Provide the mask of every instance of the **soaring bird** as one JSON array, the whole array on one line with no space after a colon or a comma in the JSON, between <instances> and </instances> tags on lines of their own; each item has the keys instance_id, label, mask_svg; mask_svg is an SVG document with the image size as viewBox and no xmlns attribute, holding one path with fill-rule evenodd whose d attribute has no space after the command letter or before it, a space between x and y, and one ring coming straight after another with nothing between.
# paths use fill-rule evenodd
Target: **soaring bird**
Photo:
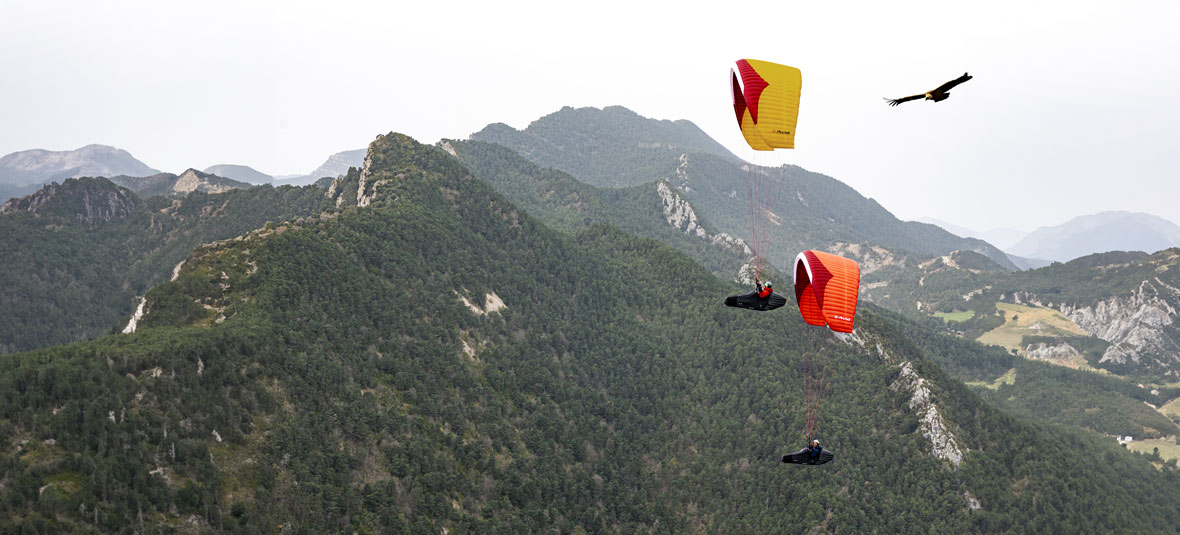
<instances>
[{"instance_id":1,"label":"soaring bird","mask_svg":"<svg viewBox=\"0 0 1180 535\"><path fill-rule=\"evenodd\" d=\"M923 94L918 94L896 99L885 99L890 106L895 106L901 103L919 99L931 100L937 102L947 99L950 95L949 90L960 84L973 78L965 72L961 77L947 82L935 89Z\"/></svg>"}]
</instances>

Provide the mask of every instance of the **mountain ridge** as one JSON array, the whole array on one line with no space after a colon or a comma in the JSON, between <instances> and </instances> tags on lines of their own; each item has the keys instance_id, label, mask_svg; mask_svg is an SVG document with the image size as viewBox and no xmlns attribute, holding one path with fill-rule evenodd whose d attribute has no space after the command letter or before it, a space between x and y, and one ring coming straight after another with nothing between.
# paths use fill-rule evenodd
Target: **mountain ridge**
<instances>
[{"instance_id":1,"label":"mountain ridge","mask_svg":"<svg viewBox=\"0 0 1180 535\"><path fill-rule=\"evenodd\" d=\"M1017 269L1002 251L980 240L958 237L934 225L900 221L874 200L866 198L839 180L795 166L762 168L743 162L690 122L652 121L617 105L603 109L566 107L535 121L521 132L504 125L492 125L471 135L471 139L505 145L540 166L559 169L584 182L601 187L617 187L665 180L690 201L699 215L712 223L718 231L749 240L750 219L747 187L750 173L764 173L766 182L775 190L773 211L792 215L774 222L768 258L780 269L786 269L798 251L812 248L837 249L851 244L887 247L900 254L907 251L927 255L943 255L957 249L980 252L1007 269ZM676 135L673 142L664 141L659 135L667 130Z\"/></svg>"},{"instance_id":2,"label":"mountain ridge","mask_svg":"<svg viewBox=\"0 0 1180 535\"><path fill-rule=\"evenodd\" d=\"M218 176L247 183L253 185L270 184L276 181L273 176L258 171L249 166L234 164L217 164L209 167L203 170L204 173Z\"/></svg>"},{"instance_id":3,"label":"mountain ridge","mask_svg":"<svg viewBox=\"0 0 1180 535\"><path fill-rule=\"evenodd\" d=\"M814 342L832 368L822 437L838 460L799 477L785 475L776 455L793 446L803 420L799 317L726 309L716 297L736 289L668 246L596 224L574 236L547 229L440 150L392 133L375 140L363 166L332 182L327 214L274 225L192 250L174 280L152 288L140 330L89 342L0 358L0 437L14 484L0 487L5 521L16 529L112 531L142 524L145 531L186 522L194 530L413 532L772 532L778 531L885 532L1164 531L1180 520L1173 504L1180 488L1175 472L1087 434L1027 423L987 405L925 358L953 359L969 343L927 332L922 346L901 335L889 314L868 305L859 315L857 336L820 335Z\"/></svg>"},{"instance_id":4,"label":"mountain ridge","mask_svg":"<svg viewBox=\"0 0 1180 535\"><path fill-rule=\"evenodd\" d=\"M208 240L232 238L270 222L319 213L327 204L323 189L261 186L237 189L215 194L194 191L182 196L142 196L103 177L85 177L47 185L27 197L8 200L0 210L0 294L0 323L8 327L0 330L0 354L93 338L119 327L135 307L136 297L153 285L163 282L190 250Z\"/></svg>"},{"instance_id":5,"label":"mountain ridge","mask_svg":"<svg viewBox=\"0 0 1180 535\"><path fill-rule=\"evenodd\" d=\"M1180 225L1151 214L1122 211L1107 211L1094 214L1079 216L1059 225L1039 228L1008 249L1014 254L1025 257L1042 258L1053 261L1063 262L1091 254L1112 251L1137 250L1152 253L1172 247L1180 246Z\"/></svg>"},{"instance_id":6,"label":"mountain ridge","mask_svg":"<svg viewBox=\"0 0 1180 535\"><path fill-rule=\"evenodd\" d=\"M191 168L178 175L170 173L162 173L142 177L120 176L110 177L111 181L134 191L140 196L147 197L156 195L177 196L182 196L195 191L206 193L220 193L234 189L251 188L251 184L203 172Z\"/></svg>"},{"instance_id":7,"label":"mountain ridge","mask_svg":"<svg viewBox=\"0 0 1180 535\"><path fill-rule=\"evenodd\" d=\"M106 145L90 144L78 149L61 151L53 151L42 149L33 149L11 153L0 158L0 183L12 186L24 186L83 176L145 175L160 173L136 159L126 150Z\"/></svg>"}]
</instances>

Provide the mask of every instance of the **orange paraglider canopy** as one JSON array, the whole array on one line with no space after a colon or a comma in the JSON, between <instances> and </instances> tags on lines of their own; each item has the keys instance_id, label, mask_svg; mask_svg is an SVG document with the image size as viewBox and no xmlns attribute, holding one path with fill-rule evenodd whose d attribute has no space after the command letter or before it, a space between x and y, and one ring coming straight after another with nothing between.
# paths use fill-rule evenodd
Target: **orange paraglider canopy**
<instances>
[{"instance_id":1,"label":"orange paraglider canopy","mask_svg":"<svg viewBox=\"0 0 1180 535\"><path fill-rule=\"evenodd\" d=\"M808 324L818 326L828 326L832 331L852 333L858 298L860 273L858 264L853 260L828 253L812 250L800 252L795 261L794 278L795 292L802 317Z\"/></svg>"}]
</instances>

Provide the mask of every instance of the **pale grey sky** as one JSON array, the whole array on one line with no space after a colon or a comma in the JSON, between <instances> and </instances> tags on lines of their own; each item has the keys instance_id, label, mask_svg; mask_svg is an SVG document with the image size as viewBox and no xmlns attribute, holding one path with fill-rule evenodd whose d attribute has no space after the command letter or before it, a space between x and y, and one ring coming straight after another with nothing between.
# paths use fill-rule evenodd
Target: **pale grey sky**
<instances>
[{"instance_id":1,"label":"pale grey sky","mask_svg":"<svg viewBox=\"0 0 1180 535\"><path fill-rule=\"evenodd\" d=\"M273 175L310 172L331 153L365 146L376 134L399 130L429 144L443 137L463 138L494 121L520 127L563 106L624 106L653 119L689 119L740 156L764 165L792 163L842 180L904 219L934 217L980 230L1004 226L1028 230L1104 210L1144 211L1180 222L1180 1L998 1L925 5L876 2L751 2L740 4L721 2L292 2L0 1L0 155L33 148L65 150L96 142L121 147L152 167L173 172L221 163L244 164ZM728 85L729 67L739 58L765 59L800 67L804 80L796 149L767 155L746 148L733 118ZM890 109L881 99L926 91L967 71L975 77L942 103L914 102Z\"/></svg>"}]
</instances>

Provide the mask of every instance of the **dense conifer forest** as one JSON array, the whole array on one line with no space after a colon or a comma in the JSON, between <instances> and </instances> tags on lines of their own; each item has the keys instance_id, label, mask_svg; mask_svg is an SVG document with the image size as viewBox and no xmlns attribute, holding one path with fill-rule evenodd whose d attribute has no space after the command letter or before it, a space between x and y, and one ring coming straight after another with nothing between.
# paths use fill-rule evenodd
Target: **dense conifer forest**
<instances>
[{"instance_id":1,"label":"dense conifer forest","mask_svg":"<svg viewBox=\"0 0 1180 535\"><path fill-rule=\"evenodd\" d=\"M503 196L444 151L392 133L372 143L367 163L296 205L316 208L315 217L266 218L241 238L191 246L178 277L146 291L147 313L136 333L0 356L0 525L10 533L105 532L356 533L1051 533L1162 533L1180 526L1180 471L1093 434L1036 417L974 393L958 379L991 378L1014 366L1011 355L956 338L936 327L866 304L853 337L811 332L830 376L819 437L837 459L821 467L782 465L777 457L802 446L802 324L789 307L765 314L726 308L720 300L744 288L721 279L681 250L600 222L552 228ZM962 454L956 463L932 437L932 419ZM28 214L13 223L36 227Z\"/></svg>"}]
</instances>

